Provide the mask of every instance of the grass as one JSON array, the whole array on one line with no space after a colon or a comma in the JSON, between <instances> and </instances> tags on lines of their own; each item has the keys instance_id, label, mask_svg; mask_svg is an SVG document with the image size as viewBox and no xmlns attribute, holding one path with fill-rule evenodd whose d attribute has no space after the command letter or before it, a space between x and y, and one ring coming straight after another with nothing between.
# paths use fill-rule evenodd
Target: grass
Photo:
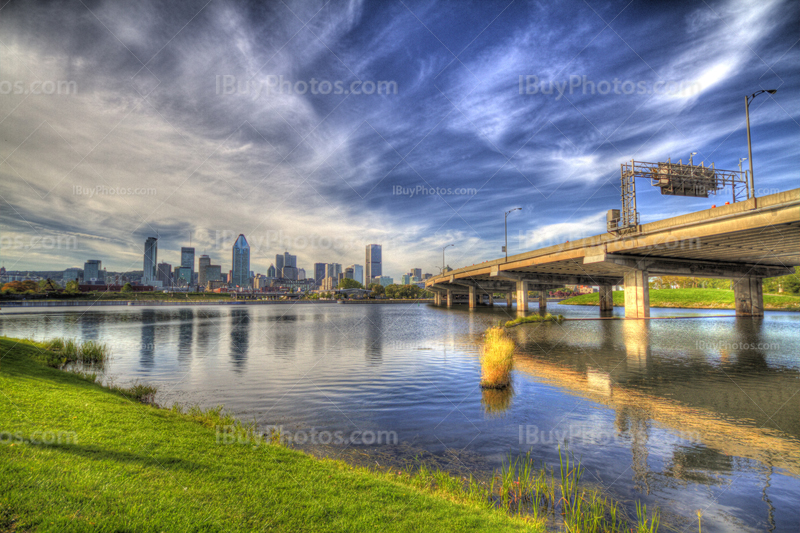
<instances>
[{"instance_id":1,"label":"grass","mask_svg":"<svg viewBox=\"0 0 800 533\"><path fill-rule=\"evenodd\" d=\"M481 386L485 388L501 389L507 387L510 383L510 373L513 367L513 357L515 346L514 341L508 337L502 327L491 327L485 333L485 338L480 357L482 374L481 379Z\"/></svg>"},{"instance_id":2,"label":"grass","mask_svg":"<svg viewBox=\"0 0 800 533\"><path fill-rule=\"evenodd\" d=\"M658 511L648 514L646 506L636 503L636 519L628 519L620 505L604 495L598 490L586 487L581 481L584 469L572 455L559 449L559 467L555 471L544 466L537 468L529 453L522 457L509 461L486 482L471 477L459 479L439 470L432 470L423 464L414 469L408 469L397 472L397 478L402 482L428 492L444 494L456 501L469 502L482 506L501 510L512 516L525 517L534 524L553 524L559 526L559 530L587 533L606 532L657 532L660 520Z\"/></svg>"},{"instance_id":3,"label":"grass","mask_svg":"<svg viewBox=\"0 0 800 533\"><path fill-rule=\"evenodd\" d=\"M561 315L553 315L548 313L545 315L532 315L525 317L520 317L506 322L505 325L506 328L514 327L523 324L530 323L553 322L561 323L566 319Z\"/></svg>"},{"instance_id":4,"label":"grass","mask_svg":"<svg viewBox=\"0 0 800 533\"><path fill-rule=\"evenodd\" d=\"M49 366L57 367L72 363L79 363L85 365L95 365L102 366L108 359L110 355L110 351L107 345L97 342L91 340L79 343L73 339L54 338L38 345L41 349L38 355L38 359Z\"/></svg>"},{"instance_id":5,"label":"grass","mask_svg":"<svg viewBox=\"0 0 800 533\"><path fill-rule=\"evenodd\" d=\"M734 293L732 290L720 289L662 289L662 290L649 290L650 307L675 308L722 309L735 309ZM796 295L774 294L764 294L764 309L800 311L800 296ZM599 305L599 293L590 293L577 296L560 302L567 305ZM624 291L613 291L614 306L624 306Z\"/></svg>"},{"instance_id":6,"label":"grass","mask_svg":"<svg viewBox=\"0 0 800 533\"><path fill-rule=\"evenodd\" d=\"M162 409L136 401L154 390L143 385L132 389L101 387L94 374L75 374L46 366L57 357L43 353L42 344L0 337L0 470L0 531L422 531L544 531L543 526L471 500L455 498L446 493L423 490L400 476L353 467L338 461L315 459L298 451L275 445L255 431L255 426L239 423L219 408L206 411L195 408Z\"/></svg>"}]
</instances>

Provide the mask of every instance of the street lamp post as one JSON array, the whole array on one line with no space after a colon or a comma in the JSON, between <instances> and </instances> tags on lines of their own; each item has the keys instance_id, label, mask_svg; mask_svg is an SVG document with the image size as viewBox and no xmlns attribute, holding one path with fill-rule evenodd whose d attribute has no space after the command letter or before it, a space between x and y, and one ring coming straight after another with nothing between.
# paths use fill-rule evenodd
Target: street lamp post
<instances>
[{"instance_id":1,"label":"street lamp post","mask_svg":"<svg viewBox=\"0 0 800 533\"><path fill-rule=\"evenodd\" d=\"M765 92L771 94L775 94L778 90L760 90L749 96L745 96L746 104L746 118L747 132L748 150L750 174L750 182L751 198L755 198L753 165L752 153L749 111L749 105L755 97Z\"/></svg>"},{"instance_id":2,"label":"street lamp post","mask_svg":"<svg viewBox=\"0 0 800 533\"><path fill-rule=\"evenodd\" d=\"M504 223L505 237L505 245L503 249L505 253L505 257L506 263L508 259L507 240L507 218L510 213L517 210L521 210L523 208L518 207L517 208L513 208L513 209L506 212L505 213Z\"/></svg>"},{"instance_id":3,"label":"street lamp post","mask_svg":"<svg viewBox=\"0 0 800 533\"><path fill-rule=\"evenodd\" d=\"M739 158L739 171L741 175L742 169L742 162L746 160L748 160L748 158ZM747 192L748 199L752 197L749 185L748 183L748 194Z\"/></svg>"},{"instance_id":4,"label":"street lamp post","mask_svg":"<svg viewBox=\"0 0 800 533\"><path fill-rule=\"evenodd\" d=\"M448 244L442 248L442 272L440 273L444 274L445 264L445 251L447 247L454 246L454 244Z\"/></svg>"}]
</instances>

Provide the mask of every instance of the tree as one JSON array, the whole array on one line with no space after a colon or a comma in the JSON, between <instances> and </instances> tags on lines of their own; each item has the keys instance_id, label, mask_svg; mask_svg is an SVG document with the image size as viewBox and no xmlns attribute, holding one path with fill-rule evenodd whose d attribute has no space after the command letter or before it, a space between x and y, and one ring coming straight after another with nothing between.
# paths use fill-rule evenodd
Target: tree
<instances>
[{"instance_id":1,"label":"tree","mask_svg":"<svg viewBox=\"0 0 800 533\"><path fill-rule=\"evenodd\" d=\"M12 281L7 283L3 285L2 290L4 292L15 294L20 294L32 292L37 292L39 289L39 285L35 281L29 280L23 281Z\"/></svg>"},{"instance_id":2,"label":"tree","mask_svg":"<svg viewBox=\"0 0 800 533\"><path fill-rule=\"evenodd\" d=\"M348 278L344 278L338 282L338 289L362 289L363 285L357 281L353 279Z\"/></svg>"},{"instance_id":3,"label":"tree","mask_svg":"<svg viewBox=\"0 0 800 533\"><path fill-rule=\"evenodd\" d=\"M385 288L381 285L377 283L371 283L368 288L372 291L371 294L372 297L376 297L380 295L385 294Z\"/></svg>"},{"instance_id":4,"label":"tree","mask_svg":"<svg viewBox=\"0 0 800 533\"><path fill-rule=\"evenodd\" d=\"M58 286L56 284L52 279L48 278L39 282L39 289L44 292L54 292L58 290Z\"/></svg>"},{"instance_id":5,"label":"tree","mask_svg":"<svg viewBox=\"0 0 800 533\"><path fill-rule=\"evenodd\" d=\"M133 288L130 282L126 282L121 289L122 294L123 293L131 293L133 292Z\"/></svg>"},{"instance_id":6,"label":"tree","mask_svg":"<svg viewBox=\"0 0 800 533\"><path fill-rule=\"evenodd\" d=\"M77 280L72 280L66 283L65 292L69 293L70 294L77 294L79 291L80 293L79 284Z\"/></svg>"}]
</instances>

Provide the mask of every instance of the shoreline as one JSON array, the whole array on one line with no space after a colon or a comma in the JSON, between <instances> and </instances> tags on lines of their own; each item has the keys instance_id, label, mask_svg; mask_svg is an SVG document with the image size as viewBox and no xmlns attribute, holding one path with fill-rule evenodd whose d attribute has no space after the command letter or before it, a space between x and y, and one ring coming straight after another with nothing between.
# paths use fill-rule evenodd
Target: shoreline
<instances>
[{"instance_id":1,"label":"shoreline","mask_svg":"<svg viewBox=\"0 0 800 533\"><path fill-rule=\"evenodd\" d=\"M126 306L140 307L153 306L181 306L204 305L276 305L299 304L335 304L339 303L352 304L402 304L431 303L433 299L405 300L388 299L384 300L226 300L222 301L216 300L105 300L41 301L0 301L0 311L7 309L19 309L43 307L65 307Z\"/></svg>"}]
</instances>

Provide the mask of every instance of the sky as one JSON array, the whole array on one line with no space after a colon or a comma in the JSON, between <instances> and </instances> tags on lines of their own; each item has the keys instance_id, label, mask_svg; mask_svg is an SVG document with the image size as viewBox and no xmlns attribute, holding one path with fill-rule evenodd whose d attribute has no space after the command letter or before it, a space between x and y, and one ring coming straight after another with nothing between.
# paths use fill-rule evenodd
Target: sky
<instances>
[{"instance_id":1,"label":"sky","mask_svg":"<svg viewBox=\"0 0 800 533\"><path fill-rule=\"evenodd\" d=\"M265 274L275 255L288 250L310 274L314 263L364 264L366 244L383 244L383 273L397 278L413 267L438 274L446 244L446 263L457 268L502 256L504 211L521 207L507 217L510 254L605 232L605 211L620 208L620 164L631 159L651 162L682 159L733 170L747 154L744 96L762 89L778 89L776 95L760 94L750 106L756 188L758 196L798 187L800 172L800 5L797 1L603 2L597 0L548 2L501 1L259 2L83 2L6 2L0 10L0 261L8 270L62 270L98 258L109 271L141 270L145 238L158 235L158 261L179 264L181 246L191 245L228 271L235 237L244 233L251 246L251 270ZM729 190L707 199L662 196L644 180L636 189L642 223L711 207L730 200Z\"/></svg>"}]
</instances>

